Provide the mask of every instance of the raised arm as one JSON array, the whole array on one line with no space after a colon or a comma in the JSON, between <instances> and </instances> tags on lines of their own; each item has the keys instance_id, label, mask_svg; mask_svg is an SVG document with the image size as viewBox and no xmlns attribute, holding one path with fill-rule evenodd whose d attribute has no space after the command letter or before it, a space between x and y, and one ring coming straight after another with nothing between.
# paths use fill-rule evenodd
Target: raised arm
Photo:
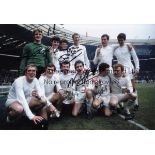
<instances>
[{"instance_id":1,"label":"raised arm","mask_svg":"<svg viewBox=\"0 0 155 155\"><path fill-rule=\"evenodd\" d=\"M100 53L100 49L102 48L97 48L95 52L95 56L93 60L93 61L95 65L99 63L100 59L99 57Z\"/></svg>"}]
</instances>

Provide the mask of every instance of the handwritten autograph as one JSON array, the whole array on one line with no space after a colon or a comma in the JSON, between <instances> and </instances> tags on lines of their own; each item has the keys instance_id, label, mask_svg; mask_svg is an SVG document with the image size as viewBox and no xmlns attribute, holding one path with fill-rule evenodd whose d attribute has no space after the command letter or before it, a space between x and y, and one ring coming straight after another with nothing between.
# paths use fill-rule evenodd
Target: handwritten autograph
<instances>
[{"instance_id":1,"label":"handwritten autograph","mask_svg":"<svg viewBox=\"0 0 155 155\"><path fill-rule=\"evenodd\" d=\"M58 58L59 63L61 63L67 60L67 61L71 62L72 61L82 54L82 52L79 52L83 49L79 49L72 47L73 48L69 48L67 51L67 54L62 54L64 55L60 56L59 60ZM70 59L71 57L71 61Z\"/></svg>"},{"instance_id":2,"label":"handwritten autograph","mask_svg":"<svg viewBox=\"0 0 155 155\"><path fill-rule=\"evenodd\" d=\"M76 86L84 85L91 81L93 78L97 77L97 75L92 76L92 74L90 70L86 70L82 76L78 79L76 80L78 74L76 74L74 78L70 79L69 84L68 82L68 87L72 87L74 83L75 85L76 83Z\"/></svg>"}]
</instances>

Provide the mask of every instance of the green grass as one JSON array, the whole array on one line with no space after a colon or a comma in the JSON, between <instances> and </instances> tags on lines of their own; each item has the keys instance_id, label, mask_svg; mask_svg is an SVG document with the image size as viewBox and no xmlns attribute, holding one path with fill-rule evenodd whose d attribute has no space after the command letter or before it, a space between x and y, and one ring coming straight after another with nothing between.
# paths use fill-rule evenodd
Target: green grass
<instances>
[{"instance_id":1,"label":"green grass","mask_svg":"<svg viewBox=\"0 0 155 155\"><path fill-rule=\"evenodd\" d=\"M155 129L155 84L141 84L137 85L137 86L139 97L139 102L140 108L136 115L136 119L137 121L145 126L150 129Z\"/></svg>"},{"instance_id":2,"label":"green grass","mask_svg":"<svg viewBox=\"0 0 155 155\"><path fill-rule=\"evenodd\" d=\"M49 126L49 130L134 130L139 129L139 128L131 124L130 124L126 121L122 120L120 117L116 116L109 118L104 117L100 116L98 116L92 119L93 120L88 120L84 118L79 117L75 118L69 117L65 117L62 119L58 121L55 120L51 122Z\"/></svg>"},{"instance_id":3,"label":"green grass","mask_svg":"<svg viewBox=\"0 0 155 155\"><path fill-rule=\"evenodd\" d=\"M116 115L113 116L109 118L107 118L103 116L97 116L95 117L91 120L87 120L87 119L80 116L76 118L66 116L60 120L53 120L51 121L49 126L49 130L139 130L140 128L133 125L128 122L123 120L123 119ZM140 108L138 112L136 112L136 116L135 121L141 124L150 129L155 129L155 84L138 84L137 87L139 95L139 102Z\"/></svg>"}]
</instances>

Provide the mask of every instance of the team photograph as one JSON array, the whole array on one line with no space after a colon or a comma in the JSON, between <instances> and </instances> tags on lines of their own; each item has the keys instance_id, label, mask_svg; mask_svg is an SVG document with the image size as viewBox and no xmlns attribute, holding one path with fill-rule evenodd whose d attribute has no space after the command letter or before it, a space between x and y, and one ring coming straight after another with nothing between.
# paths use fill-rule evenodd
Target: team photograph
<instances>
[{"instance_id":1,"label":"team photograph","mask_svg":"<svg viewBox=\"0 0 155 155\"><path fill-rule=\"evenodd\" d=\"M155 130L155 107L154 103L155 99L155 60L155 38L148 36L143 39L136 37L131 39L126 32L120 31L115 38L106 32L101 33L99 37L91 37L88 32L84 35L66 28L64 24L1 24L0 27L0 129L3 130ZM149 25L154 29L155 25Z\"/></svg>"}]
</instances>

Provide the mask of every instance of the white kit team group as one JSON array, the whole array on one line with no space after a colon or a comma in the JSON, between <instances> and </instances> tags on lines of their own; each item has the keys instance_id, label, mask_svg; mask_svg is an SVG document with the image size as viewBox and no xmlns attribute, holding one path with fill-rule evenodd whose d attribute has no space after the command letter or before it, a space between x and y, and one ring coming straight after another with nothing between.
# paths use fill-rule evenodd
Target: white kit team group
<instances>
[{"instance_id":1,"label":"white kit team group","mask_svg":"<svg viewBox=\"0 0 155 155\"><path fill-rule=\"evenodd\" d=\"M101 36L101 45L96 50L93 62L97 67L97 71L92 74L89 60L87 54L86 47L80 44L80 35L76 33L72 34L73 41L73 45L69 47L68 41L64 39L60 40L60 38L56 36L52 38L50 48L41 43L43 36L43 32L39 29L33 31L34 42L26 45L23 50L23 54L20 67L21 74L14 82L9 92L7 100L5 104L8 111L7 122L13 121L24 115L34 122L36 124L55 116L60 117L63 109L63 105L72 105L72 115L77 116L84 110L89 119L93 117L95 113L100 112L107 116L111 116L114 110L118 112L123 109L126 119L132 119L133 117L131 111L138 109L137 91L136 91L134 78L139 73L139 61L135 51L131 44L125 43L126 39L126 35L122 32L117 36L118 44L114 45L109 45L109 36L105 34ZM112 61L115 56L117 64L112 65ZM132 59L133 57L134 65L132 63Z\"/></svg>"}]
</instances>

